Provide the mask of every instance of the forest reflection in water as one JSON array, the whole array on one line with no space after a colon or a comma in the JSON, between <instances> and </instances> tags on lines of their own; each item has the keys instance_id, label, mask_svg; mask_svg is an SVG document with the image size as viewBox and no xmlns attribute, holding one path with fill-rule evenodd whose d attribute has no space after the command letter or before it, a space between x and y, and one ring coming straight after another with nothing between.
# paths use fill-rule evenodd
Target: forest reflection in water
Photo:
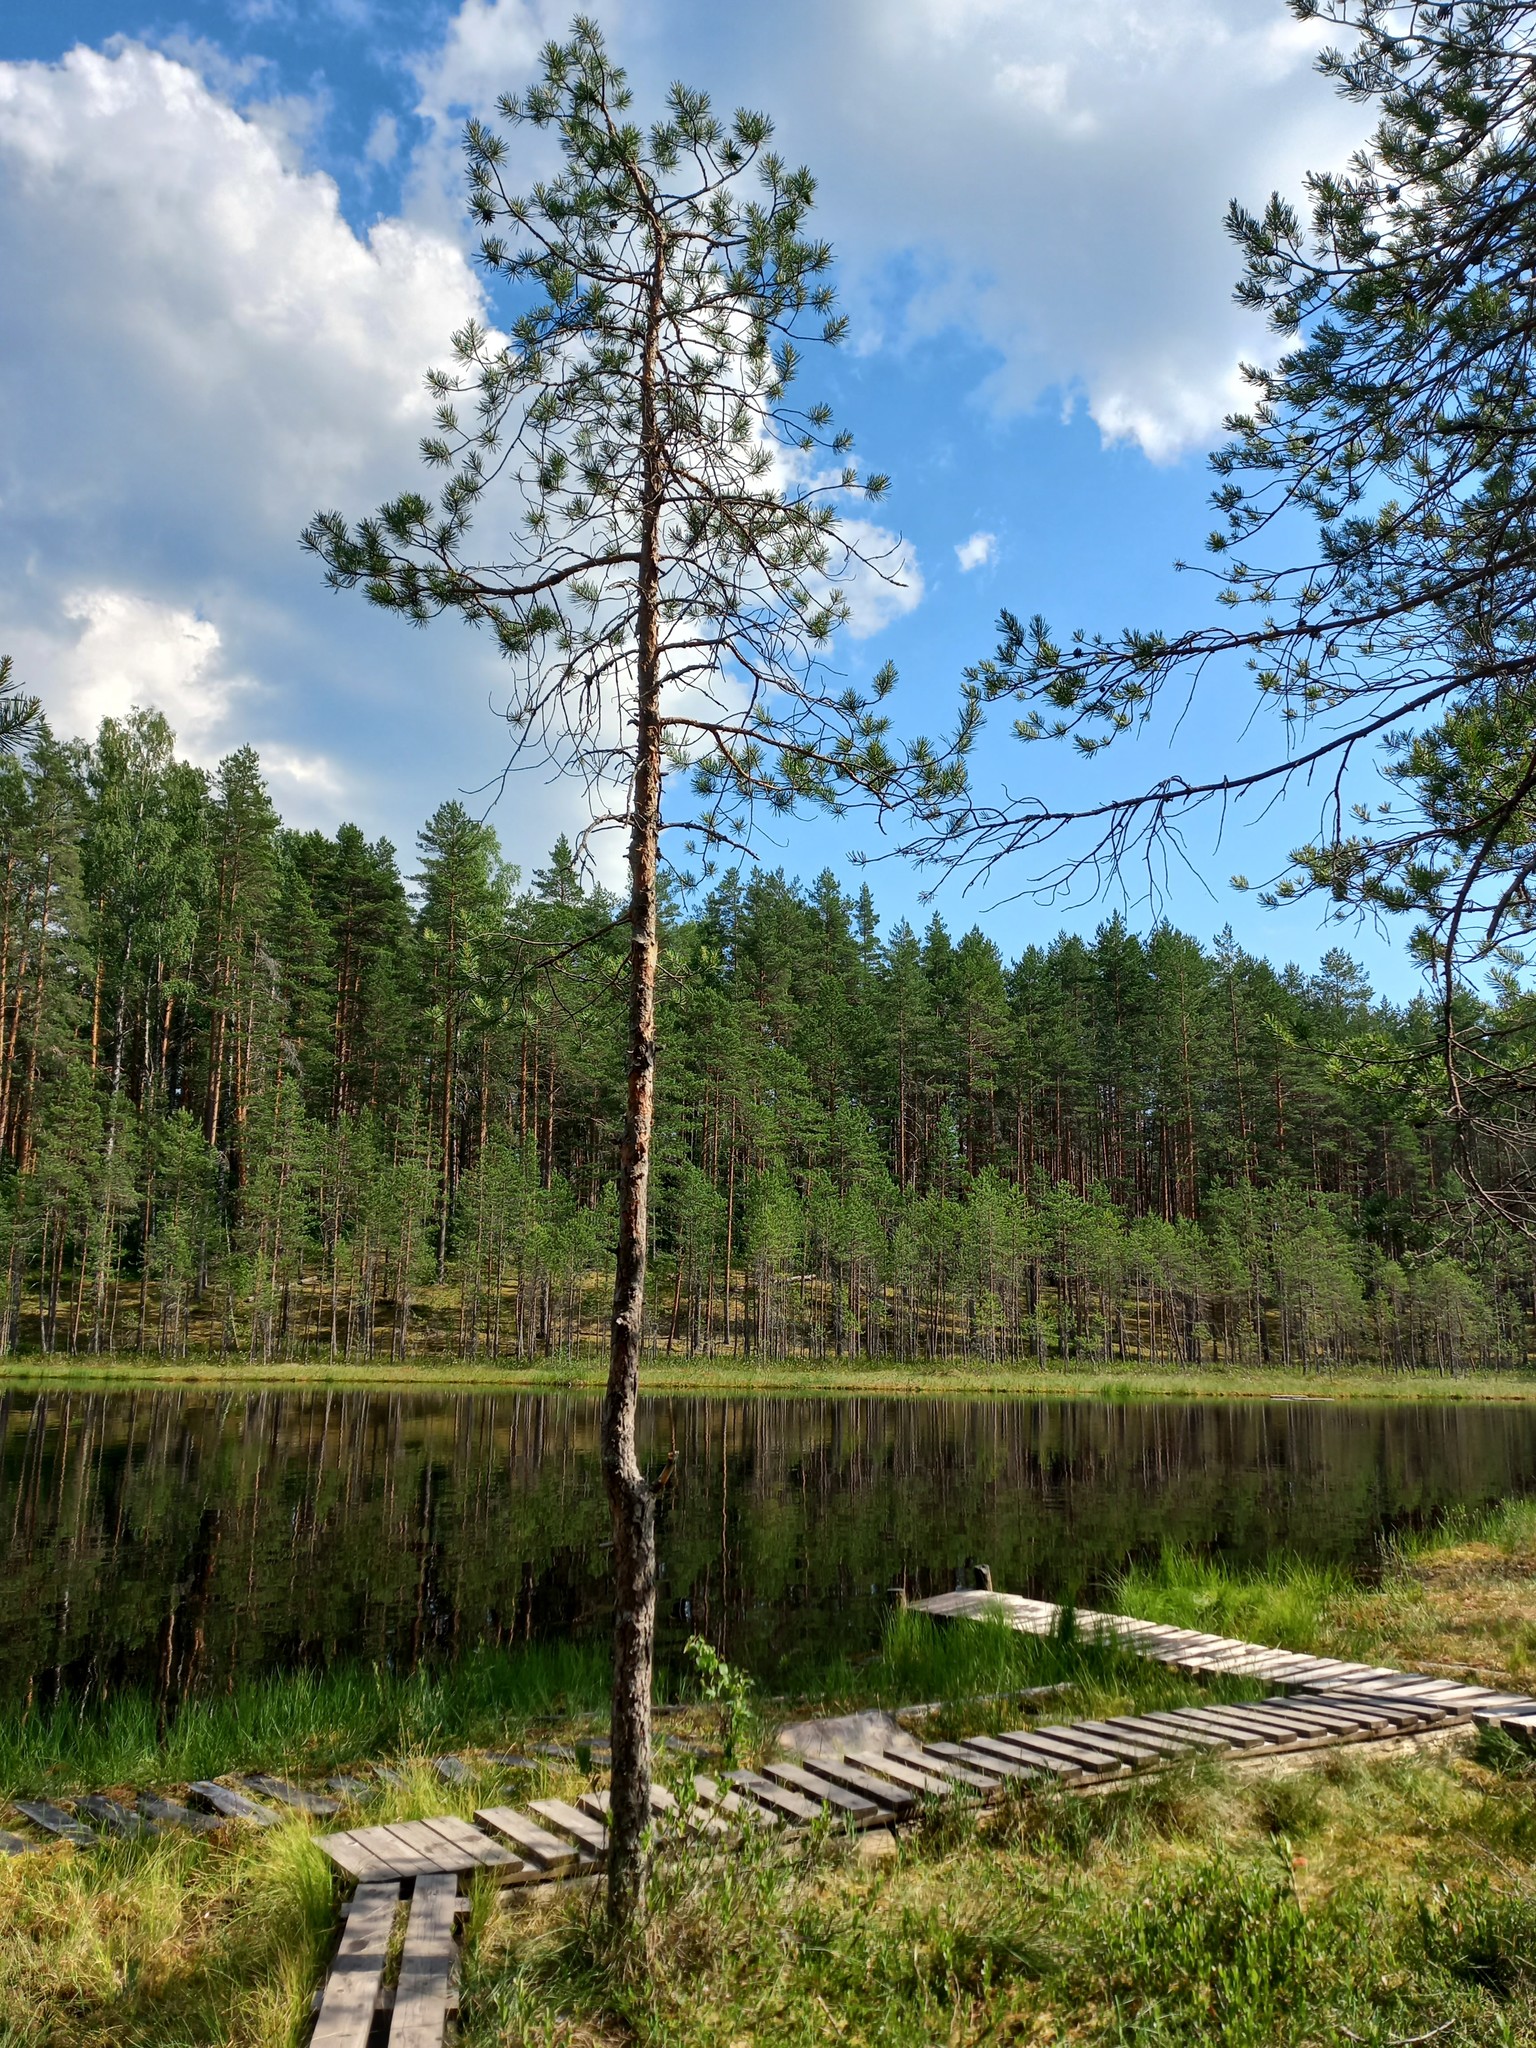
<instances>
[{"instance_id":1,"label":"forest reflection in water","mask_svg":"<svg viewBox=\"0 0 1536 2048\"><path fill-rule=\"evenodd\" d=\"M0 1393L0 1701L98 1695L135 1683L169 1698L273 1669L362 1657L402 1667L523 1639L607 1634L606 1514L597 1459L598 1401L589 1395L156 1391ZM1361 1563L1385 1530L1536 1487L1536 1411L1515 1405L741 1398L651 1399L642 1405L642 1453L652 1473L673 1466L661 1509L662 1656L695 1627L767 1679L788 1659L873 1646L893 1585L917 1595L945 1588L968 1557L988 1564L1000 1588L1093 1599L1126 1561L1172 1540L1255 1562L1276 1549Z\"/></svg>"}]
</instances>

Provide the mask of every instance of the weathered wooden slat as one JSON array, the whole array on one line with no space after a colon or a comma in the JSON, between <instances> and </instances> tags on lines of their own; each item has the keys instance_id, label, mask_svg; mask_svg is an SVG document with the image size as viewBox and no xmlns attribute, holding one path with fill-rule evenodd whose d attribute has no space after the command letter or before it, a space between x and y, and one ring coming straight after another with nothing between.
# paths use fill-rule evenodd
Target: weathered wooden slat
<instances>
[{"instance_id":1,"label":"weathered wooden slat","mask_svg":"<svg viewBox=\"0 0 1536 2048\"><path fill-rule=\"evenodd\" d=\"M1165 1760L1168 1745L1124 1729L1115 1729L1102 1722L1083 1720L1064 1724L1045 1724L1040 1732L1067 1737L1075 1743L1087 1742L1133 1769L1159 1764Z\"/></svg>"},{"instance_id":2,"label":"weathered wooden slat","mask_svg":"<svg viewBox=\"0 0 1536 2048\"><path fill-rule=\"evenodd\" d=\"M861 1770L879 1775L919 1797L952 1797L960 1788L958 1780L938 1773L931 1760L927 1771L917 1767L915 1761L899 1760L887 1752L855 1750L847 1752L847 1761Z\"/></svg>"},{"instance_id":3,"label":"weathered wooden slat","mask_svg":"<svg viewBox=\"0 0 1536 2048\"><path fill-rule=\"evenodd\" d=\"M1325 1743L1331 1739L1327 1732L1299 1715L1265 1705L1245 1705L1234 1710L1237 1715L1258 1727L1272 1730L1280 1741L1297 1744Z\"/></svg>"},{"instance_id":4,"label":"weathered wooden slat","mask_svg":"<svg viewBox=\"0 0 1536 2048\"><path fill-rule=\"evenodd\" d=\"M763 1765L763 1775L803 1796L817 1801L857 1821L866 1823L880 1818L883 1810L875 1801L855 1792L847 1791L839 1784L803 1766L788 1764L776 1759Z\"/></svg>"},{"instance_id":5,"label":"weathered wooden slat","mask_svg":"<svg viewBox=\"0 0 1536 2048\"><path fill-rule=\"evenodd\" d=\"M394 1860L402 1873L419 1876L441 1874L464 1867L454 1861L454 1853L447 1842L428 1823L421 1821L398 1821L387 1825L377 1832L387 1839L376 1852ZM359 1836L366 1844L371 1842L376 1830L366 1830ZM399 1845L398 1857L388 1846L389 1840Z\"/></svg>"},{"instance_id":6,"label":"weathered wooden slat","mask_svg":"<svg viewBox=\"0 0 1536 2048\"><path fill-rule=\"evenodd\" d=\"M576 1803L578 1809L607 1829L611 1808L611 1796L608 1787L589 1791L578 1796ZM664 1786L652 1783L649 1796L651 1813L658 1818L674 1819L679 1813L679 1802Z\"/></svg>"},{"instance_id":7,"label":"weathered wooden slat","mask_svg":"<svg viewBox=\"0 0 1536 2048\"><path fill-rule=\"evenodd\" d=\"M367 2048L399 1898L399 1883L360 1884L343 1927L336 1955L324 1986L309 2048Z\"/></svg>"},{"instance_id":8,"label":"weathered wooden slat","mask_svg":"<svg viewBox=\"0 0 1536 2048\"><path fill-rule=\"evenodd\" d=\"M345 1802L359 1802L375 1796L377 1788L364 1781L343 1774L330 1777L326 1781L327 1789Z\"/></svg>"},{"instance_id":9,"label":"weathered wooden slat","mask_svg":"<svg viewBox=\"0 0 1536 2048\"><path fill-rule=\"evenodd\" d=\"M816 1820L823 1810L820 1804L787 1787L748 1770L737 1770L729 1775L729 1783L756 1802L788 1820L806 1823Z\"/></svg>"},{"instance_id":10,"label":"weathered wooden slat","mask_svg":"<svg viewBox=\"0 0 1536 2048\"><path fill-rule=\"evenodd\" d=\"M967 1757L958 1745L935 1743L923 1745L920 1752L924 1767L934 1768L963 1786L989 1797L998 1792L1005 1778L1017 1774L1015 1767L985 1763L979 1758Z\"/></svg>"},{"instance_id":11,"label":"weathered wooden slat","mask_svg":"<svg viewBox=\"0 0 1536 2048\"><path fill-rule=\"evenodd\" d=\"M242 1792L214 1781L200 1781L189 1785L189 1797L198 1800L225 1818L245 1820L264 1827L276 1825L281 1817L269 1807L261 1805Z\"/></svg>"},{"instance_id":12,"label":"weathered wooden slat","mask_svg":"<svg viewBox=\"0 0 1536 2048\"><path fill-rule=\"evenodd\" d=\"M709 1774L695 1774L694 1786L700 1800L734 1821L744 1824L772 1828L781 1825L781 1817L778 1812L742 1797L738 1792L721 1787Z\"/></svg>"},{"instance_id":13,"label":"weathered wooden slat","mask_svg":"<svg viewBox=\"0 0 1536 2048\"><path fill-rule=\"evenodd\" d=\"M150 1818L103 1795L92 1795L80 1798L76 1803L77 1811L109 1832L127 1838L142 1838L157 1834L159 1829Z\"/></svg>"},{"instance_id":14,"label":"weathered wooden slat","mask_svg":"<svg viewBox=\"0 0 1536 2048\"><path fill-rule=\"evenodd\" d=\"M550 1875L575 1870L579 1864L589 1868L593 1865L590 1855L514 1808L503 1806L477 1809L474 1818L482 1825L505 1837L522 1856Z\"/></svg>"},{"instance_id":15,"label":"weathered wooden slat","mask_svg":"<svg viewBox=\"0 0 1536 2048\"><path fill-rule=\"evenodd\" d=\"M388 1866L397 1879L432 1873L439 1868L435 1853L429 1853L427 1847L411 1833L414 1823L401 1822L390 1825L379 1825L348 1831L352 1843ZM338 1838L327 1836L320 1839L325 1842Z\"/></svg>"},{"instance_id":16,"label":"weathered wooden slat","mask_svg":"<svg viewBox=\"0 0 1536 2048\"><path fill-rule=\"evenodd\" d=\"M1054 1725L1050 1728L1028 1731L1007 1731L995 1739L1012 1747L1017 1753L1029 1758L1041 1755L1060 1757L1095 1775L1123 1775L1128 1768L1124 1761L1110 1750L1086 1738L1077 1738L1069 1726Z\"/></svg>"},{"instance_id":17,"label":"weathered wooden slat","mask_svg":"<svg viewBox=\"0 0 1536 2048\"><path fill-rule=\"evenodd\" d=\"M5 1829L0 1828L0 1854L13 1856L36 1850L40 1845Z\"/></svg>"},{"instance_id":18,"label":"weathered wooden slat","mask_svg":"<svg viewBox=\"0 0 1536 2048\"><path fill-rule=\"evenodd\" d=\"M459 1860L451 1865L452 1869L464 1871L475 1869L493 1870L509 1879L530 1869L521 1859L458 1816L431 1816L417 1825L428 1828L443 1839L449 1859L456 1856Z\"/></svg>"},{"instance_id":19,"label":"weathered wooden slat","mask_svg":"<svg viewBox=\"0 0 1536 2048\"><path fill-rule=\"evenodd\" d=\"M195 1811L179 1801L140 1791L137 1798L137 1809L151 1820L201 1833L215 1832L223 1823L218 1817L208 1813Z\"/></svg>"},{"instance_id":20,"label":"weathered wooden slat","mask_svg":"<svg viewBox=\"0 0 1536 2048\"><path fill-rule=\"evenodd\" d=\"M17 1811L49 1834L84 1847L93 1843L97 1840L94 1831L49 1801L16 1799L12 1803Z\"/></svg>"},{"instance_id":21,"label":"weathered wooden slat","mask_svg":"<svg viewBox=\"0 0 1536 2048\"><path fill-rule=\"evenodd\" d=\"M979 1736L954 1745L942 1744L924 1745L925 1749L939 1757L950 1757L960 1764L1006 1778L1052 1775L1073 1778L1083 1775L1081 1766L1069 1765L1057 1758L1036 1757L1033 1761L1026 1761L1016 1749L992 1738Z\"/></svg>"},{"instance_id":22,"label":"weathered wooden slat","mask_svg":"<svg viewBox=\"0 0 1536 2048\"><path fill-rule=\"evenodd\" d=\"M1336 1731L1342 1736L1364 1736L1374 1733L1387 1733L1400 1724L1386 1708L1336 1706L1324 1703L1299 1700L1288 1704L1288 1712L1296 1719L1318 1727Z\"/></svg>"},{"instance_id":23,"label":"weathered wooden slat","mask_svg":"<svg viewBox=\"0 0 1536 2048\"><path fill-rule=\"evenodd\" d=\"M479 1773L467 1759L459 1755L447 1754L434 1759L433 1767L437 1775L447 1783L458 1786L472 1782Z\"/></svg>"},{"instance_id":24,"label":"weathered wooden slat","mask_svg":"<svg viewBox=\"0 0 1536 2048\"><path fill-rule=\"evenodd\" d=\"M1196 1708L1168 1710L1147 1718L1172 1720L1177 1724L1213 1730L1226 1736L1234 1749L1241 1751L1272 1747L1277 1739L1277 1731L1246 1718L1240 1718L1238 1710L1205 1706Z\"/></svg>"},{"instance_id":25,"label":"weathered wooden slat","mask_svg":"<svg viewBox=\"0 0 1536 2048\"><path fill-rule=\"evenodd\" d=\"M1186 1725L1175 1727L1148 1716L1112 1716L1105 1724L1155 1741L1170 1740L1184 1754L1219 1753L1230 1750L1230 1742L1222 1733L1212 1728Z\"/></svg>"},{"instance_id":26,"label":"weathered wooden slat","mask_svg":"<svg viewBox=\"0 0 1536 2048\"><path fill-rule=\"evenodd\" d=\"M1162 1762L1171 1756L1188 1753L1189 1745L1166 1730L1160 1733L1125 1727L1110 1721L1085 1721L1072 1724L1075 1732L1091 1736L1110 1745L1127 1760L1145 1763Z\"/></svg>"},{"instance_id":27,"label":"weathered wooden slat","mask_svg":"<svg viewBox=\"0 0 1536 2048\"><path fill-rule=\"evenodd\" d=\"M1142 1717L1157 1725L1189 1730L1197 1735L1210 1734L1219 1738L1227 1748L1241 1752L1270 1747L1269 1735L1248 1724L1238 1724L1208 1707L1192 1709L1155 1710Z\"/></svg>"},{"instance_id":28,"label":"weathered wooden slat","mask_svg":"<svg viewBox=\"0 0 1536 2048\"><path fill-rule=\"evenodd\" d=\"M451 2004L451 1988L456 1955L454 1939L457 1881L450 1875L418 1877L415 1886L403 1945L390 2029L390 2048L442 2048Z\"/></svg>"},{"instance_id":29,"label":"weathered wooden slat","mask_svg":"<svg viewBox=\"0 0 1536 2048\"><path fill-rule=\"evenodd\" d=\"M393 1880L397 1885L402 1872L390 1855L379 1853L379 1845L368 1846L359 1842L355 1832L339 1831L316 1836L317 1845L344 1873L365 1885Z\"/></svg>"},{"instance_id":30,"label":"weathered wooden slat","mask_svg":"<svg viewBox=\"0 0 1536 2048\"><path fill-rule=\"evenodd\" d=\"M1309 1701L1315 1700L1375 1707L1392 1713L1402 1719L1413 1717L1424 1727L1442 1727L1452 1725L1466 1718L1469 1711L1453 1702L1420 1700L1387 1693L1359 1693L1351 1690L1347 1692L1321 1693L1308 1692L1298 1696Z\"/></svg>"},{"instance_id":31,"label":"weathered wooden slat","mask_svg":"<svg viewBox=\"0 0 1536 2048\"><path fill-rule=\"evenodd\" d=\"M1475 1724L1482 1729L1496 1730L1524 1748L1536 1748L1536 1712L1526 1715L1497 1712L1486 1713L1480 1712L1474 1716Z\"/></svg>"},{"instance_id":32,"label":"weathered wooden slat","mask_svg":"<svg viewBox=\"0 0 1536 2048\"><path fill-rule=\"evenodd\" d=\"M910 1813L916 1798L910 1789L873 1774L847 1755L843 1759L814 1758L813 1765L815 1774L850 1792L862 1797L897 1817Z\"/></svg>"},{"instance_id":33,"label":"weathered wooden slat","mask_svg":"<svg viewBox=\"0 0 1536 2048\"><path fill-rule=\"evenodd\" d=\"M280 1778L263 1774L246 1774L242 1779L242 1785L282 1806L319 1818L330 1818L340 1811L341 1802L336 1798L295 1786Z\"/></svg>"},{"instance_id":34,"label":"weathered wooden slat","mask_svg":"<svg viewBox=\"0 0 1536 2048\"><path fill-rule=\"evenodd\" d=\"M593 1856L604 1858L607 1852L607 1829L564 1800L552 1798L529 1802L530 1810L552 1826L569 1835Z\"/></svg>"}]
</instances>

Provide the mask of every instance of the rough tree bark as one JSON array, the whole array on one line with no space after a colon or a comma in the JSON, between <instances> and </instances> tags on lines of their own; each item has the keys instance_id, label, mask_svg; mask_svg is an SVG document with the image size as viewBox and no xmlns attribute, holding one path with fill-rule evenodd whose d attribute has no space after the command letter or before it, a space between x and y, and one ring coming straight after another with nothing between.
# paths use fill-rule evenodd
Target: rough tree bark
<instances>
[{"instance_id":1,"label":"rough tree bark","mask_svg":"<svg viewBox=\"0 0 1536 2048\"><path fill-rule=\"evenodd\" d=\"M602 1422L602 1467L613 1527L615 1583L608 1906L611 1925L629 1929L640 1924L645 1908L651 1781L651 1702L656 1574L654 1502L636 1450L636 1420L648 1252L648 1182L654 1110L656 1048L657 878L662 776L658 541L664 481L655 413L656 352L665 252L657 237L641 390L644 501L638 574L636 734L630 821L630 932L627 1105L619 1181L618 1241L609 1371Z\"/></svg>"}]
</instances>

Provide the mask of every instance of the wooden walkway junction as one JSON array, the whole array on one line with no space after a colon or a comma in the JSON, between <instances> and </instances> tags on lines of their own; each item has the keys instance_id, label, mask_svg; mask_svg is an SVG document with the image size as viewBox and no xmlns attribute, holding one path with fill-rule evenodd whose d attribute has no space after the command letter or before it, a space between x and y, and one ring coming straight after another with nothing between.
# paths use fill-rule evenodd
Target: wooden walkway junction
<instances>
[{"instance_id":1,"label":"wooden walkway junction","mask_svg":"<svg viewBox=\"0 0 1536 2048\"><path fill-rule=\"evenodd\" d=\"M1416 1673L1290 1652L1079 1609L1076 1628L1188 1674L1255 1679L1271 1690L1258 1702L1215 1704L1047 1724L949 1742L869 1735L834 1754L788 1756L718 1777L696 1772L678 1797L658 1785L652 1795L659 1847L665 1852L685 1840L726 1845L752 1830L796 1831L826 1821L858 1830L898 1826L931 1799L997 1800L1011 1783L1090 1788L1199 1757L1258 1757L1417 1735L1474 1721L1536 1749L1536 1699ZM441 2048L453 2010L460 1880L477 1875L504 1886L560 1883L596 1873L606 1860L608 1793L591 1789L570 1802L552 1797L479 1807L472 1823L456 1815L335 1830L314 1838L352 1890L337 1951L316 2005L312 2048ZM337 1779L322 1793L267 1775L191 1786L193 1806L143 1793L132 1808L103 1797L78 1800L71 1812L42 1800L14 1804L39 1832L86 1847L101 1838L235 1824L273 1825L285 1811L323 1820L388 1785L395 1775L380 1768L372 1781ZM986 1591L953 1593L913 1604L936 1617L996 1617L1025 1632L1047 1634L1062 1627L1064 1611L1052 1604ZM528 1770L534 1758L441 1758L436 1768L448 1784L484 1776L484 1767ZM0 1829L0 1853L34 1849L38 1843Z\"/></svg>"}]
</instances>

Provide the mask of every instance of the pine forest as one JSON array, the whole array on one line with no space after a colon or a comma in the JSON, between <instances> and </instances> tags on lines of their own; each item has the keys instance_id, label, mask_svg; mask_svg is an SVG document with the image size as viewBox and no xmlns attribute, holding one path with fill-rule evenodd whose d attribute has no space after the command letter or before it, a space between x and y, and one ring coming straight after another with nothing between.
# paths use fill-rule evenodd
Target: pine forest
<instances>
[{"instance_id":1,"label":"pine forest","mask_svg":"<svg viewBox=\"0 0 1536 2048\"><path fill-rule=\"evenodd\" d=\"M1142 938L1113 918L1090 940L1041 932L1023 908L1014 958L978 931L882 922L871 889L754 869L668 896L661 987L661 1124L647 1346L667 1354L770 1358L1369 1365L1449 1370L1526 1358L1533 1310L1529 1254L1462 1200L1422 1052L1433 1035L1426 1014L1378 1002L1343 950L1310 975L1159 926ZM563 842L526 878L504 862L493 826L450 800L422 828L412 862L348 825L332 837L284 828L249 747L207 772L180 759L163 717L104 722L94 746L49 739L0 765L0 1349L245 1358L568 1357L601 1342L610 1303L616 1141L622 1122L625 927Z\"/></svg>"}]
</instances>

